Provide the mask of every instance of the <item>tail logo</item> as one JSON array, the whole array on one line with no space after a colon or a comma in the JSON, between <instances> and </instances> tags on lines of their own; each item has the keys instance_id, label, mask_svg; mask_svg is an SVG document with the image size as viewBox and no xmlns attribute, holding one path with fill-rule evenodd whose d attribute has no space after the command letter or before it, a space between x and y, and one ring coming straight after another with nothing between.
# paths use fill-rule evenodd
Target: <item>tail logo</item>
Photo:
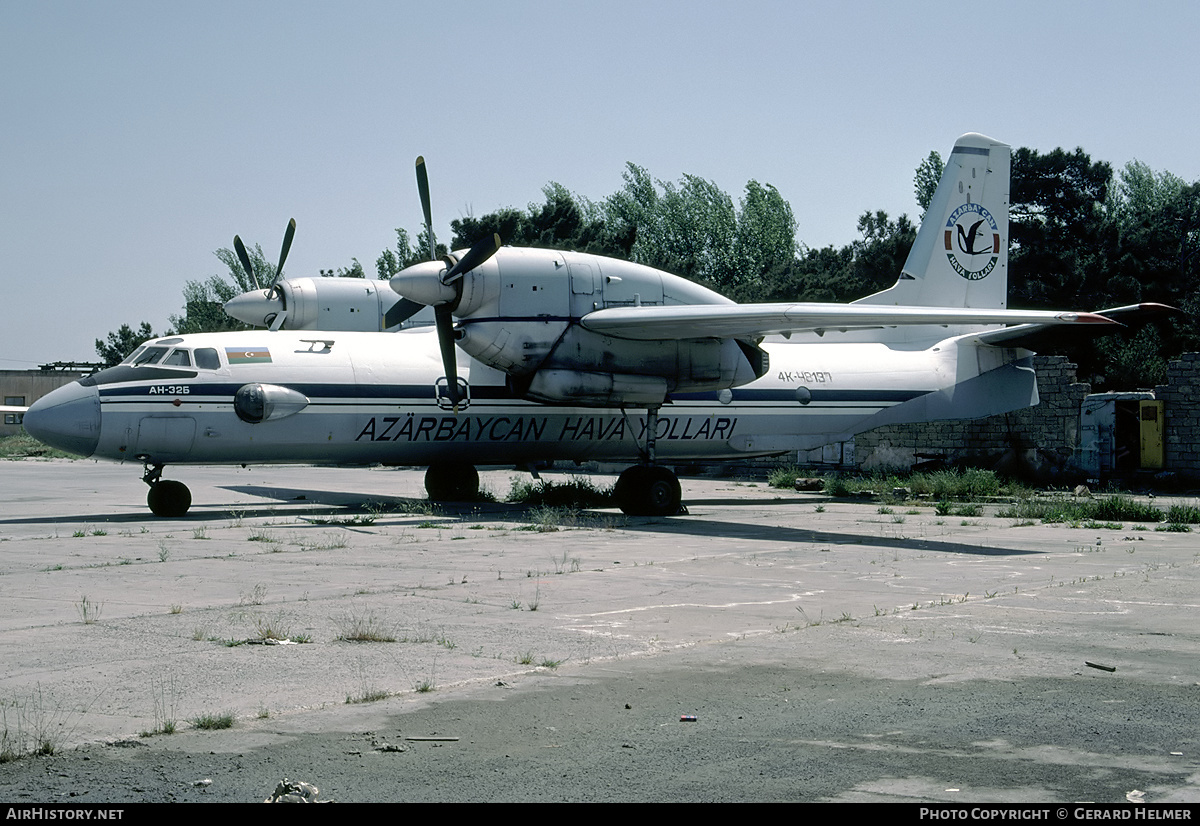
<instances>
[{"instance_id":1,"label":"tail logo","mask_svg":"<svg viewBox=\"0 0 1200 826\"><path fill-rule=\"evenodd\" d=\"M978 203L966 203L954 210L949 217L944 234L944 244L948 260L953 269L966 280L981 280L989 275L998 262L1001 242L997 223L991 214Z\"/></svg>"}]
</instances>

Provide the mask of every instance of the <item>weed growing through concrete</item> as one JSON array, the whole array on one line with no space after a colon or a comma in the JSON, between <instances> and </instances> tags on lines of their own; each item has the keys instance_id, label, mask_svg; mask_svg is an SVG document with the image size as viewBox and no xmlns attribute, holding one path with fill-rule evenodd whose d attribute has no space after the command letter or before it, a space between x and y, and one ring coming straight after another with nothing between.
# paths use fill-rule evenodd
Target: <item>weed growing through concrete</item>
<instances>
[{"instance_id":1,"label":"weed growing through concrete","mask_svg":"<svg viewBox=\"0 0 1200 826\"><path fill-rule=\"evenodd\" d=\"M76 608L84 624L94 624L99 621L103 606L103 604L92 601L87 595L81 595L80 599L76 604Z\"/></svg>"},{"instance_id":2,"label":"weed growing through concrete","mask_svg":"<svg viewBox=\"0 0 1200 826\"><path fill-rule=\"evenodd\" d=\"M265 601L268 589L265 583L258 583L248 592L239 592L239 606L252 605L262 605Z\"/></svg>"},{"instance_id":3,"label":"weed growing through concrete","mask_svg":"<svg viewBox=\"0 0 1200 826\"><path fill-rule=\"evenodd\" d=\"M365 613L357 611L352 611L333 619L338 631L336 639L351 642L397 642L393 627L383 622L373 613Z\"/></svg>"},{"instance_id":4,"label":"weed growing through concrete","mask_svg":"<svg viewBox=\"0 0 1200 826\"><path fill-rule=\"evenodd\" d=\"M39 755L51 755L60 750L65 739L71 735L77 725L74 714L64 711L47 698L40 685L26 698L13 698L0 700L0 763L10 762L26 756Z\"/></svg>"},{"instance_id":5,"label":"weed growing through concrete","mask_svg":"<svg viewBox=\"0 0 1200 826\"><path fill-rule=\"evenodd\" d=\"M178 718L177 708L181 691L178 679L172 674L170 677L154 679L152 685L154 712L154 730L142 732L141 736L146 737L158 734L173 734L177 729Z\"/></svg>"}]
</instances>

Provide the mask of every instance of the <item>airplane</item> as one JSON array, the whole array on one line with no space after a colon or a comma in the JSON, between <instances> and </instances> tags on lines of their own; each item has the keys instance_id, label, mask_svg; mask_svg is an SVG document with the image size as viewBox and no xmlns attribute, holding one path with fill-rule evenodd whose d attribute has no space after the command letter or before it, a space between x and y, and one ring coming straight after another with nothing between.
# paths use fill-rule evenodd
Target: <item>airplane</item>
<instances>
[{"instance_id":1,"label":"airplane","mask_svg":"<svg viewBox=\"0 0 1200 826\"><path fill-rule=\"evenodd\" d=\"M438 260L431 245L429 261L408 267L389 280L395 299L364 279L280 279L290 231L272 284L230 301L229 313L267 329L164 337L144 343L121 363L58 389L30 405L23 421L30 435L79 456L142 464L150 510L160 517L181 517L192 504L187 485L161 477L167 465L278 463L405 466L426 465L426 489L433 500L465 500L478 493L478 466L527 466L563 460L631 463L614 485L615 502L629 515L669 516L681 511L682 490L670 463L775 455L829 444L885 424L988 416L1038 404L1030 347L1055 330L1106 332L1162 305L1134 305L1100 313L1006 309L1010 147L972 132L956 142L906 263L893 287L850 303L739 304L682 278L640 264L581 253L505 247L496 236ZM431 224L427 173L419 157L416 172L427 229Z\"/></svg>"}]
</instances>

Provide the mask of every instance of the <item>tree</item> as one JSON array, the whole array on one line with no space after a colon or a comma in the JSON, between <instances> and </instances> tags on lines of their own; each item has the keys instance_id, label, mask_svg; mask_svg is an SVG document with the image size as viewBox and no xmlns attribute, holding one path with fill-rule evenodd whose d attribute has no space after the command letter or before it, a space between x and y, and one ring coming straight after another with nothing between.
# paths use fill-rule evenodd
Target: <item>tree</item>
<instances>
[{"instance_id":1,"label":"tree","mask_svg":"<svg viewBox=\"0 0 1200 826\"><path fill-rule=\"evenodd\" d=\"M376 270L378 279L387 280L404 269L417 263L429 260L429 251L428 234L424 229L418 233L415 245L410 243L410 236L406 229L396 228L397 241L395 250L384 250L376 260ZM444 245L438 245L436 249L439 256L446 254L447 250Z\"/></svg>"},{"instance_id":2,"label":"tree","mask_svg":"<svg viewBox=\"0 0 1200 826\"><path fill-rule=\"evenodd\" d=\"M795 261L797 250L795 217L790 205L771 184L764 186L752 179L747 183L745 196L741 201L738 213L734 246L736 280L739 284L762 279Z\"/></svg>"},{"instance_id":3,"label":"tree","mask_svg":"<svg viewBox=\"0 0 1200 826\"><path fill-rule=\"evenodd\" d=\"M1013 153L1010 218L1010 306L1030 308L1075 308L1082 297L1089 303L1105 294L1106 271L1105 205L1112 174L1110 164L1092 161L1080 147L1070 154L1059 148L1045 154L1021 147Z\"/></svg>"},{"instance_id":4,"label":"tree","mask_svg":"<svg viewBox=\"0 0 1200 826\"><path fill-rule=\"evenodd\" d=\"M321 269L319 272L321 278L332 277L340 277L365 278L365 273L363 267L357 258L353 258L352 263L350 267L340 267L336 270L330 269Z\"/></svg>"},{"instance_id":5,"label":"tree","mask_svg":"<svg viewBox=\"0 0 1200 826\"><path fill-rule=\"evenodd\" d=\"M919 217L923 219L929 207L944 169L944 164L940 155L937 151L931 151L928 157L917 167L914 180L916 200L921 210Z\"/></svg>"},{"instance_id":6,"label":"tree","mask_svg":"<svg viewBox=\"0 0 1200 826\"><path fill-rule=\"evenodd\" d=\"M127 324L122 324L117 331L108 333L106 339L95 339L96 352L106 367L114 366L120 363L142 343L148 340L159 337L153 331L149 322L142 322L139 328L135 331Z\"/></svg>"},{"instance_id":7,"label":"tree","mask_svg":"<svg viewBox=\"0 0 1200 826\"><path fill-rule=\"evenodd\" d=\"M224 313L223 305L235 296L266 286L274 280L276 265L267 261L259 244L245 250L255 273L253 278L245 270L235 252L227 248L218 249L213 253L226 267L229 276L213 275L203 281L186 281L184 288L184 316L171 315L170 320L172 328L166 333L185 334L246 329L246 325Z\"/></svg>"}]
</instances>

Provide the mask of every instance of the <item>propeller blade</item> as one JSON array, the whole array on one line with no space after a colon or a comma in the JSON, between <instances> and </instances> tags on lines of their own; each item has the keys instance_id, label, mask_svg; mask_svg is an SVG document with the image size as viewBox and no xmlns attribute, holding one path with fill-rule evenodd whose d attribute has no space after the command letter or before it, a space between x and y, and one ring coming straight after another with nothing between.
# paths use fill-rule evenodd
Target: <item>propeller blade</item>
<instances>
[{"instance_id":1,"label":"propeller blade","mask_svg":"<svg viewBox=\"0 0 1200 826\"><path fill-rule=\"evenodd\" d=\"M397 325L410 318L426 306L422 304L403 297L384 314L383 327L388 328Z\"/></svg>"},{"instance_id":2,"label":"propeller blade","mask_svg":"<svg viewBox=\"0 0 1200 826\"><path fill-rule=\"evenodd\" d=\"M435 305L435 319L438 338L445 375L448 383L447 394L456 413L461 398L458 385L455 346L453 328L453 319L448 305Z\"/></svg>"},{"instance_id":3,"label":"propeller blade","mask_svg":"<svg viewBox=\"0 0 1200 826\"><path fill-rule=\"evenodd\" d=\"M234 249L242 265L257 289L261 287L253 268L245 247L239 236L235 234L234 241Z\"/></svg>"},{"instance_id":4,"label":"propeller blade","mask_svg":"<svg viewBox=\"0 0 1200 826\"><path fill-rule=\"evenodd\" d=\"M289 220L289 223L285 233L278 266L273 280L272 281L272 287L279 280L282 270L293 240L296 228L296 224L294 218Z\"/></svg>"},{"instance_id":5,"label":"propeller blade","mask_svg":"<svg viewBox=\"0 0 1200 826\"><path fill-rule=\"evenodd\" d=\"M432 226L430 192L427 172L423 156L418 156L416 160L416 173L419 193L421 201L429 246L430 260L436 260L436 249Z\"/></svg>"},{"instance_id":6,"label":"propeller blade","mask_svg":"<svg viewBox=\"0 0 1200 826\"><path fill-rule=\"evenodd\" d=\"M498 234L494 234L489 238L485 238L476 243L442 278L443 284L448 284L481 265L491 258L501 246L501 240Z\"/></svg>"}]
</instances>

